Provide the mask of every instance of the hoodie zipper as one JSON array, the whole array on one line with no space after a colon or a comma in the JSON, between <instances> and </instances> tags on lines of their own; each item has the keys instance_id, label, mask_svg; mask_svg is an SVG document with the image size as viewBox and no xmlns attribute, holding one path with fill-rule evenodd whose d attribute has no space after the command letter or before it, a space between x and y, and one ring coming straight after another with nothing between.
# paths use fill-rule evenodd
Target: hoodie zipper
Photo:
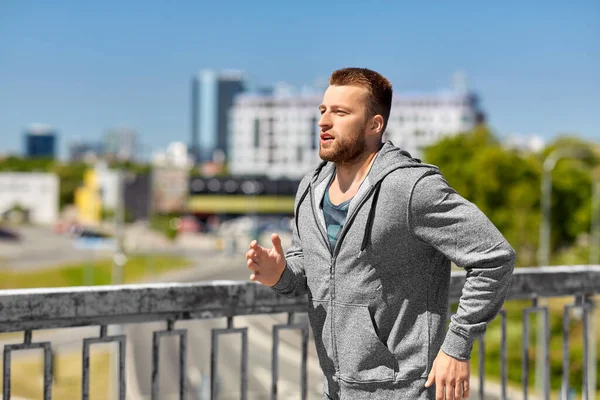
<instances>
[{"instance_id":1,"label":"hoodie zipper","mask_svg":"<svg viewBox=\"0 0 600 400\"><path fill-rule=\"evenodd\" d=\"M377 184L370 186L369 190L360 201L354 209L352 213L347 217L342 230L339 236L334 249L332 261L336 258L340 250L341 244L354 220L356 215L358 212L369 198L373 192ZM360 258L360 251L359 256Z\"/></svg>"},{"instance_id":2,"label":"hoodie zipper","mask_svg":"<svg viewBox=\"0 0 600 400\"><path fill-rule=\"evenodd\" d=\"M371 186L367 192L354 209L352 213L347 218L343 228L336 242L336 245L333 252L330 263L330 278L331 314L330 323L331 341L332 339L331 348L332 347L335 370L339 372L339 361L337 349L336 329L334 324L335 316L335 286L334 275L336 258L339 252L340 246L345 236L347 231L352 224L357 213L371 195L375 186Z\"/></svg>"}]
</instances>

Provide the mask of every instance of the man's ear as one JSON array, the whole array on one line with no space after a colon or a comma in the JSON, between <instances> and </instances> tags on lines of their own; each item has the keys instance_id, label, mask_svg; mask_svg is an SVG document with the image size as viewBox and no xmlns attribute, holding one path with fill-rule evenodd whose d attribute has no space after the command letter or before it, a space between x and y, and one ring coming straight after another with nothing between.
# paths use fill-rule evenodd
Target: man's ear
<instances>
[{"instance_id":1,"label":"man's ear","mask_svg":"<svg viewBox=\"0 0 600 400\"><path fill-rule=\"evenodd\" d=\"M379 134L380 136L383 132L384 122L382 116L378 114L374 116L371 120L371 130L375 133Z\"/></svg>"}]
</instances>

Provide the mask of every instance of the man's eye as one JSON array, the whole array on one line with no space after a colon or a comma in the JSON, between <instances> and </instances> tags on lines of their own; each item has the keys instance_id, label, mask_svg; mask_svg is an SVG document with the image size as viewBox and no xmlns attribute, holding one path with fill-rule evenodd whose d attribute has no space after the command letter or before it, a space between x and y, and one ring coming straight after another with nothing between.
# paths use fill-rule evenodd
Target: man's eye
<instances>
[{"instance_id":1,"label":"man's eye","mask_svg":"<svg viewBox=\"0 0 600 400\"><path fill-rule=\"evenodd\" d=\"M346 114L346 112L342 110L338 110L337 113L338 114L342 115Z\"/></svg>"}]
</instances>

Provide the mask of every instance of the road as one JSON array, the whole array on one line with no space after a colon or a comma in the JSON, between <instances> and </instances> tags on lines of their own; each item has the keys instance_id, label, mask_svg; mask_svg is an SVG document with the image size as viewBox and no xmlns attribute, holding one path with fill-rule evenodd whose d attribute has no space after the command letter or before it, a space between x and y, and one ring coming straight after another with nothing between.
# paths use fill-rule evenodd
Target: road
<instances>
[{"instance_id":1,"label":"road","mask_svg":"<svg viewBox=\"0 0 600 400\"><path fill-rule=\"evenodd\" d=\"M269 399L271 380L272 325L286 322L287 315L267 315L234 318L234 327L248 327L248 400ZM226 320L185 321L176 324L174 329L183 328L188 329L187 383L188 389L186 399L201 400L208 399L210 381L211 328L226 328ZM139 395L130 398L149 399L151 392L152 354L152 331L165 329L165 323L128 325L126 331L133 354L135 376ZM279 399L300 399L300 383L301 338L299 333L293 332L282 333L280 344L280 361ZM241 336L237 335L227 335L220 338L218 365L220 382L218 399L239 399L240 382ZM160 361L160 399L178 399L179 365L178 338L162 338L161 342ZM186 280L248 280L248 274L241 255L239 264L202 271ZM308 375L309 399L322 399L322 376L318 364L313 342L309 339Z\"/></svg>"}]
</instances>

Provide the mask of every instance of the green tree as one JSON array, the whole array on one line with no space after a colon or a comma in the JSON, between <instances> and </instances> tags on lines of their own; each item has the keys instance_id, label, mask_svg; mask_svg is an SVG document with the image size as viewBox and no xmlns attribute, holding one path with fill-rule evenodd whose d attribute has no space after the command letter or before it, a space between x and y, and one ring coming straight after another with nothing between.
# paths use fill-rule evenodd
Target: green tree
<instances>
[{"instance_id":1,"label":"green tree","mask_svg":"<svg viewBox=\"0 0 600 400\"><path fill-rule=\"evenodd\" d=\"M589 231L591 216L591 170L599 164L599 157L592 144L573 137L560 137L539 153L530 153L504 148L486 126L479 126L472 131L443 139L425 150L424 161L438 166L450 184L464 197L477 205L503 233L519 254L518 265L537 265L536 254L539 236L541 193L541 181L543 160L556 148L571 148L580 152L581 158L560 161L553 172L552 213L552 241L554 249L572 246L579 236Z\"/></svg>"}]
</instances>

